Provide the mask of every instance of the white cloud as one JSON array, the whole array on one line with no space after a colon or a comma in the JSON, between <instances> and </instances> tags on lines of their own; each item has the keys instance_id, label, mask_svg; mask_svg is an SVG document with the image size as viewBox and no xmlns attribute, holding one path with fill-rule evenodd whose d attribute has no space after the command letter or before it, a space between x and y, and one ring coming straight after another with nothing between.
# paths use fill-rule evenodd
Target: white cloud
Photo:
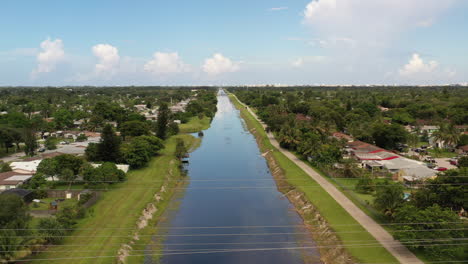
<instances>
[{"instance_id":1,"label":"white cloud","mask_svg":"<svg viewBox=\"0 0 468 264\"><path fill-rule=\"evenodd\" d=\"M292 62L292 66L295 67L299 67L303 66L304 62L304 59L302 58L298 58Z\"/></svg>"},{"instance_id":2,"label":"white cloud","mask_svg":"<svg viewBox=\"0 0 468 264\"><path fill-rule=\"evenodd\" d=\"M179 56L177 52L169 53L157 52L153 54L153 59L147 62L144 66L144 70L151 73L156 74L162 74L179 73L189 71L189 66L184 63Z\"/></svg>"},{"instance_id":3,"label":"white cloud","mask_svg":"<svg viewBox=\"0 0 468 264\"><path fill-rule=\"evenodd\" d=\"M303 66L309 63L321 63L325 61L326 61L327 58L324 56L307 56L305 57L300 57L292 61L291 65L294 67L298 68Z\"/></svg>"},{"instance_id":4,"label":"white cloud","mask_svg":"<svg viewBox=\"0 0 468 264\"><path fill-rule=\"evenodd\" d=\"M104 73L108 73L112 74L119 65L120 59L117 48L108 44L99 44L92 47L92 51L94 55L98 58L99 62L95 66L95 72L98 74Z\"/></svg>"},{"instance_id":5,"label":"white cloud","mask_svg":"<svg viewBox=\"0 0 468 264\"><path fill-rule=\"evenodd\" d=\"M239 67L240 62L233 62L228 58L219 53L215 53L212 58L207 58L202 68L204 72L210 75L216 75L229 72L235 72L239 70L240 66Z\"/></svg>"},{"instance_id":6,"label":"white cloud","mask_svg":"<svg viewBox=\"0 0 468 264\"><path fill-rule=\"evenodd\" d=\"M420 56L420 55L416 53L412 55L412 56L408 63L402 67L399 71L400 75L403 76L408 77L414 75L426 73L431 73L435 70L436 70L438 66L438 62L433 60L426 63L424 61Z\"/></svg>"},{"instance_id":7,"label":"white cloud","mask_svg":"<svg viewBox=\"0 0 468 264\"><path fill-rule=\"evenodd\" d=\"M268 10L270 11L277 11L286 10L289 8L287 7L273 7Z\"/></svg>"},{"instance_id":8,"label":"white cloud","mask_svg":"<svg viewBox=\"0 0 468 264\"><path fill-rule=\"evenodd\" d=\"M33 70L33 75L40 73L47 73L55 70L57 64L61 62L65 57L65 53L63 47L63 43L61 39L56 39L52 41L50 38L45 39L40 45L42 50L37 56L37 60L38 64L37 69Z\"/></svg>"},{"instance_id":9,"label":"white cloud","mask_svg":"<svg viewBox=\"0 0 468 264\"><path fill-rule=\"evenodd\" d=\"M383 46L388 45L390 41L403 32L419 26L430 26L437 17L446 9L453 5L455 0L372 0L312 0L305 8L303 12L304 19L304 23L312 27L319 38L327 40L334 38L352 39L361 45L372 46Z\"/></svg>"}]
</instances>

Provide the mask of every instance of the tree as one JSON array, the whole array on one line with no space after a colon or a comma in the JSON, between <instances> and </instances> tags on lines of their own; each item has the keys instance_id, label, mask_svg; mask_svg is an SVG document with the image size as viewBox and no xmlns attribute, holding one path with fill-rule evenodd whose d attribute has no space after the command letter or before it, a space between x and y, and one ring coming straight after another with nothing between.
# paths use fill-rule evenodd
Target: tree
<instances>
[{"instance_id":1,"label":"tree","mask_svg":"<svg viewBox=\"0 0 468 264\"><path fill-rule=\"evenodd\" d=\"M0 173L12 171L12 169L8 163L0 163Z\"/></svg>"},{"instance_id":2,"label":"tree","mask_svg":"<svg viewBox=\"0 0 468 264\"><path fill-rule=\"evenodd\" d=\"M89 161L98 161L100 160L99 145L98 143L89 143L86 149L85 150L86 159Z\"/></svg>"},{"instance_id":3,"label":"tree","mask_svg":"<svg viewBox=\"0 0 468 264\"><path fill-rule=\"evenodd\" d=\"M458 159L458 167L461 168L468 168L468 156L464 156Z\"/></svg>"},{"instance_id":4,"label":"tree","mask_svg":"<svg viewBox=\"0 0 468 264\"><path fill-rule=\"evenodd\" d=\"M118 162L121 158L120 148L121 142L120 138L116 135L114 131L112 126L108 124L104 128L101 136L101 140L98 146L98 160L101 161Z\"/></svg>"},{"instance_id":5,"label":"tree","mask_svg":"<svg viewBox=\"0 0 468 264\"><path fill-rule=\"evenodd\" d=\"M175 155L178 159L182 159L187 153L187 149L184 143L183 139L177 138L176 141Z\"/></svg>"},{"instance_id":6,"label":"tree","mask_svg":"<svg viewBox=\"0 0 468 264\"><path fill-rule=\"evenodd\" d=\"M151 156L150 153L151 151L149 147L147 142L143 140L132 140L132 142L126 145L123 149L123 155L126 162L133 168L139 168L145 166L149 161Z\"/></svg>"},{"instance_id":7,"label":"tree","mask_svg":"<svg viewBox=\"0 0 468 264\"><path fill-rule=\"evenodd\" d=\"M73 115L69 110L65 109L59 109L53 114L54 120L55 123L58 129L61 129L71 127L73 124Z\"/></svg>"},{"instance_id":8,"label":"tree","mask_svg":"<svg viewBox=\"0 0 468 264\"><path fill-rule=\"evenodd\" d=\"M169 109L167 104L166 103L162 103L159 108L158 111L158 118L156 124L156 136L160 138L161 139L166 139L167 135L167 129L169 118Z\"/></svg>"},{"instance_id":9,"label":"tree","mask_svg":"<svg viewBox=\"0 0 468 264\"><path fill-rule=\"evenodd\" d=\"M0 259L4 259L8 260L13 258L16 254L18 250L22 249L28 240L27 236L29 233L27 224L29 220L29 216L27 213L27 207L21 198L13 194L0 194L0 245Z\"/></svg>"},{"instance_id":10,"label":"tree","mask_svg":"<svg viewBox=\"0 0 468 264\"><path fill-rule=\"evenodd\" d=\"M52 150L57 149L56 142L57 141L53 138L52 137L48 137L45 141L44 146L47 148L45 149Z\"/></svg>"},{"instance_id":11,"label":"tree","mask_svg":"<svg viewBox=\"0 0 468 264\"><path fill-rule=\"evenodd\" d=\"M396 149L398 143L405 143L407 139L408 133L401 125L396 124L386 125L388 124L376 123L372 128L372 137L376 145L382 148L387 149Z\"/></svg>"},{"instance_id":12,"label":"tree","mask_svg":"<svg viewBox=\"0 0 468 264\"><path fill-rule=\"evenodd\" d=\"M58 171L58 166L59 166L56 159L52 158L48 158L41 161L38 166L36 174L40 174L47 178L48 177L52 177L52 180L58 174L57 169Z\"/></svg>"},{"instance_id":13,"label":"tree","mask_svg":"<svg viewBox=\"0 0 468 264\"><path fill-rule=\"evenodd\" d=\"M167 133L169 137L170 136L177 135L179 132L179 127L177 123L173 122L171 122L168 127Z\"/></svg>"},{"instance_id":14,"label":"tree","mask_svg":"<svg viewBox=\"0 0 468 264\"><path fill-rule=\"evenodd\" d=\"M78 174L81 166L83 165L84 161L82 158L74 155L68 154L64 154L55 157L52 159L56 160L58 169L60 169L59 173L60 171L61 173L64 169L68 169L72 171L74 175Z\"/></svg>"},{"instance_id":15,"label":"tree","mask_svg":"<svg viewBox=\"0 0 468 264\"><path fill-rule=\"evenodd\" d=\"M160 138L153 136L140 136L136 138L133 140L141 140L145 141L148 147L149 153L151 156L155 156L163 147L164 149L164 143Z\"/></svg>"},{"instance_id":16,"label":"tree","mask_svg":"<svg viewBox=\"0 0 468 264\"><path fill-rule=\"evenodd\" d=\"M37 230L39 235L45 240L49 243L57 243L61 241L66 233L63 225L58 221L54 218L41 218L37 226Z\"/></svg>"},{"instance_id":17,"label":"tree","mask_svg":"<svg viewBox=\"0 0 468 264\"><path fill-rule=\"evenodd\" d=\"M427 180L425 184L417 191L412 196L411 203L420 208L425 208L437 204L445 208L450 208L451 210L458 211L468 208L468 197L466 194L466 186L468 183L468 178L464 177L464 176L468 175L468 168L462 168L457 170L450 170L432 180Z\"/></svg>"},{"instance_id":18,"label":"tree","mask_svg":"<svg viewBox=\"0 0 468 264\"><path fill-rule=\"evenodd\" d=\"M458 216L451 210L442 208L438 204L422 209L407 204L398 209L395 215L395 222L400 224L396 228L403 231L394 233L395 238L402 241L405 241L405 245L411 249L423 251L434 260L441 260L446 261L456 259L463 259L465 247L456 243L464 243L456 239L461 239L465 237L463 228L463 224L456 224L461 221ZM442 244L448 244L445 246L439 246Z\"/></svg>"},{"instance_id":19,"label":"tree","mask_svg":"<svg viewBox=\"0 0 468 264\"><path fill-rule=\"evenodd\" d=\"M376 188L373 180L369 175L365 175L359 179L357 185L356 183L355 189L357 192L365 194L369 194L375 191L375 187Z\"/></svg>"},{"instance_id":20,"label":"tree","mask_svg":"<svg viewBox=\"0 0 468 264\"><path fill-rule=\"evenodd\" d=\"M74 174L73 170L69 169L70 168L66 168L62 170L58 176L60 180L65 182L69 182L69 189L70 189L72 182L76 180L77 176L77 175Z\"/></svg>"},{"instance_id":21,"label":"tree","mask_svg":"<svg viewBox=\"0 0 468 264\"><path fill-rule=\"evenodd\" d=\"M10 130L3 128L1 129L0 130L0 143L3 144L4 147L6 151L6 153L9 153L9 150L12 146L13 148L13 138Z\"/></svg>"},{"instance_id":22,"label":"tree","mask_svg":"<svg viewBox=\"0 0 468 264\"><path fill-rule=\"evenodd\" d=\"M443 123L439 126L439 130L435 131L433 134L434 139L437 141L443 142L444 143L444 147L455 146L457 145L460 139L460 134L453 124L447 123Z\"/></svg>"},{"instance_id":23,"label":"tree","mask_svg":"<svg viewBox=\"0 0 468 264\"><path fill-rule=\"evenodd\" d=\"M36 138L36 132L33 126L29 126L24 129L24 140L25 146L24 150L25 154L29 156L33 156L38 146Z\"/></svg>"},{"instance_id":24,"label":"tree","mask_svg":"<svg viewBox=\"0 0 468 264\"><path fill-rule=\"evenodd\" d=\"M381 185L376 186L376 194L374 202L374 206L379 210L392 219L396 210L403 205L404 201L404 194L403 190L404 190L403 186L399 183L393 183L386 181Z\"/></svg>"},{"instance_id":25,"label":"tree","mask_svg":"<svg viewBox=\"0 0 468 264\"><path fill-rule=\"evenodd\" d=\"M149 125L145 122L135 120L131 121L128 121L122 124L120 128L120 131L124 141L127 136L135 137L145 135L149 135L150 133L150 129Z\"/></svg>"}]
</instances>

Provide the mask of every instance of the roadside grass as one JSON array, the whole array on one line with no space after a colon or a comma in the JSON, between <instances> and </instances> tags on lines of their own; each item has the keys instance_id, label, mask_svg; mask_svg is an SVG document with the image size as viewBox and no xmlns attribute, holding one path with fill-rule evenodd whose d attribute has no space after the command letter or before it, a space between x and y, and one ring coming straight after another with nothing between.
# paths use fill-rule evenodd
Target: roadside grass
<instances>
[{"instance_id":1,"label":"roadside grass","mask_svg":"<svg viewBox=\"0 0 468 264\"><path fill-rule=\"evenodd\" d=\"M200 119L196 116L190 119L187 123L179 125L180 133L193 133L208 129L210 126L211 119L210 118L205 116L201 119Z\"/></svg>"},{"instance_id":2,"label":"roadside grass","mask_svg":"<svg viewBox=\"0 0 468 264\"><path fill-rule=\"evenodd\" d=\"M128 243L132 239L136 226L137 221L145 207L152 201L154 196L160 189L166 176L172 171L173 178L179 178L180 172L178 168L179 162L174 155L176 138L182 138L189 148L198 145L200 140L190 135L177 135L167 140L165 148L159 155L151 160L147 167L141 169L130 171L126 182L116 184L111 190L103 193L99 201L88 210L88 215L77 224L77 229L68 235L59 246L50 246L48 251L33 257L37 263L51 263L46 259L63 258L70 258L61 261L71 263L115 263L118 250L122 244ZM158 205L158 213L163 211L166 204L162 203Z\"/></svg>"},{"instance_id":3,"label":"roadside grass","mask_svg":"<svg viewBox=\"0 0 468 264\"><path fill-rule=\"evenodd\" d=\"M449 151L442 149L429 149L428 151L429 155L435 158L452 158L457 156L457 153Z\"/></svg>"},{"instance_id":4,"label":"roadside grass","mask_svg":"<svg viewBox=\"0 0 468 264\"><path fill-rule=\"evenodd\" d=\"M260 146L263 152L268 151L272 151L273 155L285 173L285 176L289 183L304 193L309 201L316 206L320 213L327 221L340 238L348 252L356 258L359 262L368 263L398 263L398 261L369 233L332 198L323 188L293 162L272 146L265 131L261 125L233 95L229 93L229 96L236 107L240 110L245 121L250 129L255 129L260 137ZM372 244L376 247L365 247L353 246L357 244Z\"/></svg>"}]
</instances>

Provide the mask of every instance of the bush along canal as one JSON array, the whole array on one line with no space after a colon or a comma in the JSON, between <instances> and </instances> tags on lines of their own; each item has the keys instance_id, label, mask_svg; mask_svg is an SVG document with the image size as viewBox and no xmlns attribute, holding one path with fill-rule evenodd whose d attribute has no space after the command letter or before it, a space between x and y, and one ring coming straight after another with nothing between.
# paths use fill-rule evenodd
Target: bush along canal
<instances>
[{"instance_id":1,"label":"bush along canal","mask_svg":"<svg viewBox=\"0 0 468 264\"><path fill-rule=\"evenodd\" d=\"M164 214L162 220L154 228L159 231L153 236L153 243L148 243L144 263L290 263L321 263L319 251L301 217L287 198L279 191L268 165L257 144L255 138L245 125L239 113L224 92L220 91L218 98L217 112L209 129L205 131L201 146L190 155L190 162L187 166L189 181L177 199L172 199L170 207Z\"/></svg>"}]
</instances>

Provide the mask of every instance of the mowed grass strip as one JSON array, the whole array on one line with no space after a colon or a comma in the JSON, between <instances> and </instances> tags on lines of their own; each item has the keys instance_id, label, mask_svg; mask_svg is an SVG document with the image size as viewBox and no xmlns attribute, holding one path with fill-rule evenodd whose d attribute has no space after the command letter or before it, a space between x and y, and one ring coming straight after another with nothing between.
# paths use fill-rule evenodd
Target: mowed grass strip
<instances>
[{"instance_id":1,"label":"mowed grass strip","mask_svg":"<svg viewBox=\"0 0 468 264\"><path fill-rule=\"evenodd\" d=\"M117 184L110 190L103 193L100 200L91 208L87 217L79 221L77 229L68 235L59 246L50 246L47 251L36 256L34 263L51 263L51 259L57 258L73 258L54 261L53 263L116 263L116 256L121 245L129 242L136 228L137 221L146 205L153 201L154 195L159 191L165 177L171 170L174 178L178 178L180 172L178 168L178 162L174 155L176 138L182 138L190 149L199 145L200 140L190 135L178 135L167 140L165 149L161 151L160 155L152 159L146 168L130 171L126 182ZM103 258L98 256L114 256L107 258Z\"/></svg>"},{"instance_id":2,"label":"mowed grass strip","mask_svg":"<svg viewBox=\"0 0 468 264\"><path fill-rule=\"evenodd\" d=\"M187 123L179 125L180 133L193 133L208 129L210 126L211 119L210 118L205 116L201 119L196 116L190 119Z\"/></svg>"},{"instance_id":3,"label":"mowed grass strip","mask_svg":"<svg viewBox=\"0 0 468 264\"><path fill-rule=\"evenodd\" d=\"M243 117L246 122L249 129L255 129L260 137L260 145L262 152L272 151L273 155L285 173L285 176L289 183L304 193L309 201L316 206L320 213L328 222L333 229L337 234L349 252L361 263L399 263L385 248L383 248L373 236L369 233L350 215L315 181L293 162L280 152L271 144L263 127L237 99L231 93L229 96L234 104L241 112ZM372 244L376 247L368 247L356 246L356 244ZM314 186L312 187L302 187L300 186Z\"/></svg>"}]
</instances>

